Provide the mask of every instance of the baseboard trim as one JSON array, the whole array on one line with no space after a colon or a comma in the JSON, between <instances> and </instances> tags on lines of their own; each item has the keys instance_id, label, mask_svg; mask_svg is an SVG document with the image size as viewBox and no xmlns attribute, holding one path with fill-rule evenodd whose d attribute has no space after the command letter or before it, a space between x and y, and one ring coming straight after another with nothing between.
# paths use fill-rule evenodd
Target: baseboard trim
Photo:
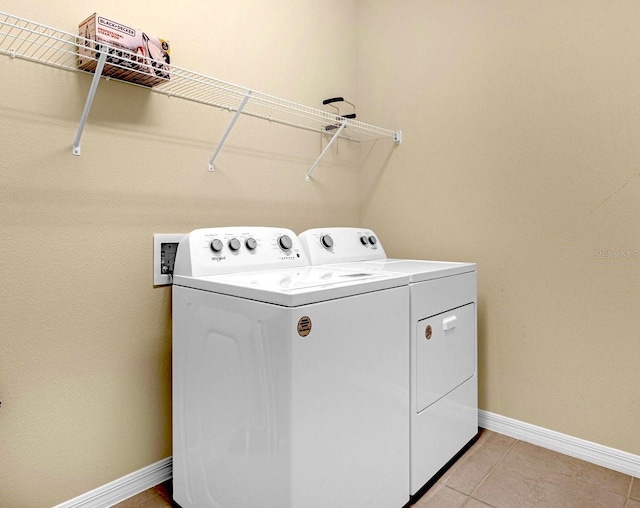
<instances>
[{"instance_id":1,"label":"baseboard trim","mask_svg":"<svg viewBox=\"0 0 640 508\"><path fill-rule=\"evenodd\" d=\"M571 456L636 477L640 477L640 456L605 446L483 410L479 410L478 415L480 427ZM107 508L167 480L172 478L172 456L160 461L54 507L55 508Z\"/></svg>"},{"instance_id":2,"label":"baseboard trim","mask_svg":"<svg viewBox=\"0 0 640 508\"><path fill-rule=\"evenodd\" d=\"M172 478L172 456L160 461L139 470L54 507L55 508L107 508L126 499L142 492L171 478Z\"/></svg>"},{"instance_id":3,"label":"baseboard trim","mask_svg":"<svg viewBox=\"0 0 640 508\"><path fill-rule=\"evenodd\" d=\"M479 426L483 428L574 457L636 477L640 477L640 456L567 435L483 410L479 410Z\"/></svg>"}]
</instances>

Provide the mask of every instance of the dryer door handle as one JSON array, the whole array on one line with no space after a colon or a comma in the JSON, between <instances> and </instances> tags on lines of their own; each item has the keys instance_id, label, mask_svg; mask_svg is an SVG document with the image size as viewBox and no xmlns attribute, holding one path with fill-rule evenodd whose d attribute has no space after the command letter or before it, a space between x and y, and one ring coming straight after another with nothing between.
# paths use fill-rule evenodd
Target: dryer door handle
<instances>
[{"instance_id":1,"label":"dryer door handle","mask_svg":"<svg viewBox=\"0 0 640 508\"><path fill-rule=\"evenodd\" d=\"M457 323L457 316L454 315L443 319L443 330L446 331L455 328Z\"/></svg>"}]
</instances>

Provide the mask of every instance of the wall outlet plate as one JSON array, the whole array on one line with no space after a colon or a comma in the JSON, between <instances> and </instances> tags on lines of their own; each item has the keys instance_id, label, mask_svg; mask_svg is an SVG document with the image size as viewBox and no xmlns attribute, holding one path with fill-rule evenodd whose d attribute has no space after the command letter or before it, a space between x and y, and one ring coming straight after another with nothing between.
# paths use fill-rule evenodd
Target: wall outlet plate
<instances>
[{"instance_id":1,"label":"wall outlet plate","mask_svg":"<svg viewBox=\"0 0 640 508\"><path fill-rule=\"evenodd\" d=\"M153 264L154 286L172 285L172 271L178 244L185 234L153 234L154 243L153 258Z\"/></svg>"}]
</instances>

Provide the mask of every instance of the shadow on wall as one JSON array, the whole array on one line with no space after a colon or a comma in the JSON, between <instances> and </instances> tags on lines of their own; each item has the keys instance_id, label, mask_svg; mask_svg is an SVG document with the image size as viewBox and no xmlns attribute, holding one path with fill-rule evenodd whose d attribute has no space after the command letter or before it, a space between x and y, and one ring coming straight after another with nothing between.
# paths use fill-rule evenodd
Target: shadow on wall
<instances>
[{"instance_id":1,"label":"shadow on wall","mask_svg":"<svg viewBox=\"0 0 640 508\"><path fill-rule=\"evenodd\" d=\"M395 141L387 140L376 140L370 143L363 144L361 159L359 164L360 178L359 182L360 194L363 198L361 205L363 209L369 206L395 151L399 146Z\"/></svg>"}]
</instances>

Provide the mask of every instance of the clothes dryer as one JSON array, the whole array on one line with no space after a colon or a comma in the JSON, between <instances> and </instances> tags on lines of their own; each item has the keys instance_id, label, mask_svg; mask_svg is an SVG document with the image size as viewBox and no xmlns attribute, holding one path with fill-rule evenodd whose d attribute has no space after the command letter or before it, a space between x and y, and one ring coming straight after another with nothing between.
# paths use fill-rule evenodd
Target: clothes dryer
<instances>
[{"instance_id":1,"label":"clothes dryer","mask_svg":"<svg viewBox=\"0 0 640 508\"><path fill-rule=\"evenodd\" d=\"M319 228L303 232L298 236L312 265L370 271L398 272L410 277L410 414L411 429L410 476L410 492L413 497L476 436L478 431L477 390L477 340L476 325L477 288L476 267L475 263L458 263L418 260L388 259L381 243L373 231L359 228Z\"/></svg>"},{"instance_id":2,"label":"clothes dryer","mask_svg":"<svg viewBox=\"0 0 640 508\"><path fill-rule=\"evenodd\" d=\"M408 275L382 271L310 266L296 234L284 228L203 228L186 235L178 246L173 281L173 462L174 500L184 508L315 508L363 506L379 508L399 508L409 502L409 341L397 339L409 334L409 306Z\"/></svg>"}]
</instances>

